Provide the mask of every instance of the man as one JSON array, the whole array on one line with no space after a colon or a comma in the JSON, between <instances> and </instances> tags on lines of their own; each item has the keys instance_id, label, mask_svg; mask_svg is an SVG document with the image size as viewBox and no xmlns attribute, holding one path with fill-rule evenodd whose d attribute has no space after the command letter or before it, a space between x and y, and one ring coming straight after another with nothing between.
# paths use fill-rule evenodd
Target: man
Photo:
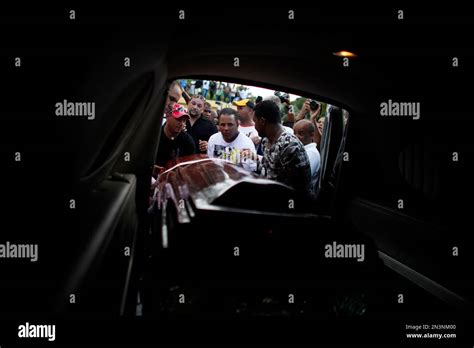
<instances>
[{"instance_id":1,"label":"man","mask_svg":"<svg viewBox=\"0 0 474 348\"><path fill-rule=\"evenodd\" d=\"M230 88L230 99L229 103L232 103L236 96L236 85L234 84L229 84Z\"/></svg>"},{"instance_id":2,"label":"man","mask_svg":"<svg viewBox=\"0 0 474 348\"><path fill-rule=\"evenodd\" d=\"M240 122L239 131L243 133L249 137L253 142L257 150L257 155L263 155L263 151L261 147L261 138L255 128L255 125L253 121L254 109L255 106L253 102L248 99L243 100L234 102L234 105L236 105L239 112Z\"/></svg>"},{"instance_id":3,"label":"man","mask_svg":"<svg viewBox=\"0 0 474 348\"><path fill-rule=\"evenodd\" d=\"M294 115L293 110L290 110L290 97L288 93L283 92L275 91L274 96L278 97L280 101L279 105L281 113L282 121L283 126L293 129L294 119Z\"/></svg>"},{"instance_id":4,"label":"man","mask_svg":"<svg viewBox=\"0 0 474 348\"><path fill-rule=\"evenodd\" d=\"M196 81L191 81L190 85L189 86L189 93L190 95L194 95L196 93L195 89L195 85Z\"/></svg>"},{"instance_id":5,"label":"man","mask_svg":"<svg viewBox=\"0 0 474 348\"><path fill-rule=\"evenodd\" d=\"M211 120L216 126L218 123L218 114L215 110L211 110Z\"/></svg>"},{"instance_id":6,"label":"man","mask_svg":"<svg viewBox=\"0 0 474 348\"><path fill-rule=\"evenodd\" d=\"M175 103L172 112L167 115L166 122L161 133L157 156L155 162L158 167L165 167L168 161L173 160L178 157L194 154L195 152L195 147L194 142L191 136L184 132L186 122L189 118L189 114L185 108L179 104Z\"/></svg>"},{"instance_id":7,"label":"man","mask_svg":"<svg viewBox=\"0 0 474 348\"><path fill-rule=\"evenodd\" d=\"M223 82L219 82L219 84L216 90L216 101L221 101L225 85Z\"/></svg>"},{"instance_id":8,"label":"man","mask_svg":"<svg viewBox=\"0 0 474 348\"><path fill-rule=\"evenodd\" d=\"M202 94L204 98L207 98L207 96L210 86L210 81L206 80L204 80L202 86Z\"/></svg>"},{"instance_id":9,"label":"man","mask_svg":"<svg viewBox=\"0 0 474 348\"><path fill-rule=\"evenodd\" d=\"M211 136L212 135L218 132L216 125L211 121L207 120L202 114L204 110L205 100L202 96L194 95L188 103L188 107L190 118L186 123L187 132L194 139L195 146L197 153L206 153L208 146L208 141Z\"/></svg>"},{"instance_id":10,"label":"man","mask_svg":"<svg viewBox=\"0 0 474 348\"><path fill-rule=\"evenodd\" d=\"M218 118L219 132L210 137L208 147L208 156L211 158L220 158L228 160L235 164L241 163L240 154L242 150L248 150L255 156L255 147L252 141L246 136L238 130L239 118L237 111L231 108L224 108Z\"/></svg>"},{"instance_id":11,"label":"man","mask_svg":"<svg viewBox=\"0 0 474 348\"><path fill-rule=\"evenodd\" d=\"M239 96L241 100L247 99L248 97L248 91L246 87L244 86L240 86L239 89Z\"/></svg>"},{"instance_id":12,"label":"man","mask_svg":"<svg viewBox=\"0 0 474 348\"><path fill-rule=\"evenodd\" d=\"M239 115L240 122L239 127L239 131L248 137L253 141L255 145L259 144L261 139L258 133L255 128L255 125L253 121L254 111L254 103L248 99L238 101L234 102L234 106L236 104Z\"/></svg>"},{"instance_id":13,"label":"man","mask_svg":"<svg viewBox=\"0 0 474 348\"><path fill-rule=\"evenodd\" d=\"M232 101L231 92L231 88L229 86L225 86L223 92L223 99L222 99L224 103L231 103Z\"/></svg>"},{"instance_id":14,"label":"man","mask_svg":"<svg viewBox=\"0 0 474 348\"><path fill-rule=\"evenodd\" d=\"M312 124L314 125L315 129L313 140L317 147L319 148L321 140L322 131L322 127L319 127L318 124L320 118L321 110L321 104L316 102L309 99L306 99L299 113L295 118L295 124L301 120L306 119L309 113L309 118ZM312 107L312 103L314 107Z\"/></svg>"},{"instance_id":15,"label":"man","mask_svg":"<svg viewBox=\"0 0 474 348\"><path fill-rule=\"evenodd\" d=\"M320 154L318 150L314 141L314 134L317 130L313 123L309 120L303 119L294 124L294 132L297 138L301 141L304 146L309 159L310 164L311 168L311 192L315 192L313 191L317 184L319 178L320 158Z\"/></svg>"},{"instance_id":16,"label":"man","mask_svg":"<svg viewBox=\"0 0 474 348\"><path fill-rule=\"evenodd\" d=\"M215 96L217 87L217 83L215 81L211 81L210 84L210 89L209 91L210 95L209 99L213 100Z\"/></svg>"},{"instance_id":17,"label":"man","mask_svg":"<svg viewBox=\"0 0 474 348\"><path fill-rule=\"evenodd\" d=\"M284 115L284 111L282 110L283 106L282 107L281 99L276 95L272 95L267 97L263 100L268 100L272 101L277 105L280 112L280 117L282 118ZM293 134L293 129L284 125L283 126L284 128L288 133Z\"/></svg>"},{"instance_id":18,"label":"man","mask_svg":"<svg viewBox=\"0 0 474 348\"><path fill-rule=\"evenodd\" d=\"M202 80L197 80L195 83L194 88L195 86L195 94L197 95L201 94L201 93L203 82Z\"/></svg>"},{"instance_id":19,"label":"man","mask_svg":"<svg viewBox=\"0 0 474 348\"><path fill-rule=\"evenodd\" d=\"M311 169L308 156L302 143L294 135L287 132L281 124L281 117L280 110L277 104L270 100L265 100L255 107L254 120L256 130L262 138L263 156L260 162L258 160L257 172L261 173L268 178L285 184L294 188L295 190L309 194L311 186ZM243 151L240 155L244 158L253 156L247 151Z\"/></svg>"},{"instance_id":20,"label":"man","mask_svg":"<svg viewBox=\"0 0 474 348\"><path fill-rule=\"evenodd\" d=\"M170 86L168 91L168 95L167 95L163 120L163 124L165 123L168 116L173 110L174 105L179 101L182 95L183 91L178 81L173 81Z\"/></svg>"},{"instance_id":21,"label":"man","mask_svg":"<svg viewBox=\"0 0 474 348\"><path fill-rule=\"evenodd\" d=\"M204 109L202 115L202 116L211 121L213 121L211 117L211 107L210 103L206 102L204 104Z\"/></svg>"}]
</instances>

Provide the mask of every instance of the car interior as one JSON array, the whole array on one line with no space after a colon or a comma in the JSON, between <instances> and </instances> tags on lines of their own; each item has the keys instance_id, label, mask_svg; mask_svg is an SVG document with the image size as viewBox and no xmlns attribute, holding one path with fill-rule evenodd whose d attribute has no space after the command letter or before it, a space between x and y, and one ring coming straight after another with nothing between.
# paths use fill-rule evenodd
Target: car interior
<instances>
[{"instance_id":1,"label":"car interior","mask_svg":"<svg viewBox=\"0 0 474 348\"><path fill-rule=\"evenodd\" d=\"M373 30L380 20L367 14L363 21L344 14L317 17L321 27L276 22L277 33L268 33L268 26L259 19L266 11L256 8L237 38L223 31L210 35L206 26L199 26L201 11L189 10L186 26L168 12L149 21L132 11L125 24L119 15L97 15L85 10L73 28L65 20L40 18L15 20L27 28L4 42L10 51L22 55L22 71L1 67L5 84L1 136L4 147L6 220L5 240L38 242L40 250L39 262L30 265L8 260L1 286L1 317L115 318L236 320L262 318L325 319L362 317L372 319L401 319L413 316L472 316L473 286L469 264L473 246L469 242L471 179L468 165L473 153L470 115L462 107L470 96L460 82L468 82L469 67L463 67L464 74L448 71L433 73L437 65L450 63L445 57L428 55L431 39L425 41L426 50L415 45L424 36L413 32L414 23L392 35L380 24L385 42ZM201 197L197 191L186 196L186 210L178 211L170 196L162 207L149 213L150 179L159 142L166 97L170 82L181 79L206 79L250 85L300 95L333 105L322 134L320 179L316 192L316 203L310 205L292 191L276 183L246 182ZM209 179L215 169L211 162L181 165L166 176L171 191L192 183L197 172ZM389 99L422 101L422 116L418 121L407 117L380 117L379 103ZM52 117L55 102L64 100L96 102L95 120ZM328 260L322 251L331 242L365 244L365 263L352 260ZM349 68L335 52L352 49L358 56L349 60ZM290 199L296 199L298 210L279 209ZM68 34L69 41L57 44L57 28ZM21 164L11 161L11 153L18 151L22 156ZM295 306L288 304L289 293L299 298ZM127 56L131 66L123 66ZM442 86L432 81L443 80Z\"/></svg>"}]
</instances>

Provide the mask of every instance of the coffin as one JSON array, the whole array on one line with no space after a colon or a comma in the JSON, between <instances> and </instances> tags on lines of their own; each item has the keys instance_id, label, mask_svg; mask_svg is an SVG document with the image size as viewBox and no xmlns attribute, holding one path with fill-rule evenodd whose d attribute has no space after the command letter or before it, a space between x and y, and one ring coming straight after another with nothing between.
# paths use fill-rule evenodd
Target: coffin
<instances>
[{"instance_id":1,"label":"coffin","mask_svg":"<svg viewBox=\"0 0 474 348\"><path fill-rule=\"evenodd\" d=\"M202 155L193 155L168 163L168 169L160 175L156 191L156 208L161 211L166 204L173 204L178 213L177 219L181 223L188 223L197 211L215 211L246 214L275 215L287 215L303 217L318 217L310 211L314 208L312 202L286 185L260 177L230 162L220 159L212 158Z\"/></svg>"},{"instance_id":2,"label":"coffin","mask_svg":"<svg viewBox=\"0 0 474 348\"><path fill-rule=\"evenodd\" d=\"M154 309L155 313L181 313L185 316L209 317L233 316L245 313L251 316L268 315L326 315L334 312L334 303L339 301L338 289L348 289L354 285L358 290L341 293L342 298L351 297L357 303L355 315L361 314L366 305L361 288L361 282L366 283L360 273L371 276L375 250L368 245L366 259L364 263L350 260L328 259L324 257L324 246L334 241L343 242L358 236L349 231L339 230L328 216L322 216L312 211L312 205L288 186L259 177L231 163L218 159L195 156L175 161L159 177L153 215L154 245L156 249L153 265L156 293L153 303L160 307ZM299 300L306 300L307 306L288 306L288 293L298 292ZM179 306L180 297L183 293L189 306Z\"/></svg>"}]
</instances>

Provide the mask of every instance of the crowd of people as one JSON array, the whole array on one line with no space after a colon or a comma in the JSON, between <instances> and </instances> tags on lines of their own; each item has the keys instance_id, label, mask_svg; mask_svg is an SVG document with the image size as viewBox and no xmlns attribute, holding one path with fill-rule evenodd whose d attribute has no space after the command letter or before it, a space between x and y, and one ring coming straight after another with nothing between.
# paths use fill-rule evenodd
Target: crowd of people
<instances>
[{"instance_id":1,"label":"crowd of people","mask_svg":"<svg viewBox=\"0 0 474 348\"><path fill-rule=\"evenodd\" d=\"M256 102L246 98L232 99L233 108L225 108L218 111L212 110L205 96L217 97L217 89L211 88L211 84L203 83L215 81L203 81L200 93L190 95L182 80L171 83L166 103L163 124L156 161L155 175L165 167L167 162L178 157L194 154L206 154L211 158L221 158L259 174L263 177L283 183L301 192L312 194L319 180L320 159L319 148L325 119L321 115L321 105L309 100L305 101L300 111L296 114L290 105L288 94L277 93L266 98L258 98ZM182 96L186 102L187 107L178 103ZM282 116L285 115L286 121L282 123Z\"/></svg>"},{"instance_id":2,"label":"crowd of people","mask_svg":"<svg viewBox=\"0 0 474 348\"><path fill-rule=\"evenodd\" d=\"M219 101L230 104L235 101L242 100L252 97L248 87L231 83L205 80L179 80L179 83L184 92L190 95L200 95L209 100Z\"/></svg>"}]
</instances>

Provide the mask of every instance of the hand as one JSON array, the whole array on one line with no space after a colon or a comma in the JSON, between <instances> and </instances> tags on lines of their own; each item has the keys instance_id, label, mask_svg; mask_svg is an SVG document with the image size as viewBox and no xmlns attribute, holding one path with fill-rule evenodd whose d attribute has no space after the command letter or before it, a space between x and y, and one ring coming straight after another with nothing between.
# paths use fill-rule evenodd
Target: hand
<instances>
[{"instance_id":1,"label":"hand","mask_svg":"<svg viewBox=\"0 0 474 348\"><path fill-rule=\"evenodd\" d=\"M314 111L310 111L310 117L311 121L316 127L317 129L317 118L319 115L321 110L321 106L320 106Z\"/></svg>"},{"instance_id":2,"label":"hand","mask_svg":"<svg viewBox=\"0 0 474 348\"><path fill-rule=\"evenodd\" d=\"M249 149L242 149L240 152L240 154L241 162L245 160L245 159L249 159L257 162L258 158L257 154Z\"/></svg>"},{"instance_id":3,"label":"hand","mask_svg":"<svg viewBox=\"0 0 474 348\"><path fill-rule=\"evenodd\" d=\"M296 121L295 120L295 114L292 112L288 112L288 114L287 121L292 122Z\"/></svg>"},{"instance_id":4,"label":"hand","mask_svg":"<svg viewBox=\"0 0 474 348\"><path fill-rule=\"evenodd\" d=\"M306 115L310 110L310 101L307 99L304 103L297 117L297 119L295 119L295 122L300 121L298 120L304 119Z\"/></svg>"},{"instance_id":5,"label":"hand","mask_svg":"<svg viewBox=\"0 0 474 348\"><path fill-rule=\"evenodd\" d=\"M305 114L310 111L310 101L307 99L304 103L302 107L301 112L305 112L303 113Z\"/></svg>"},{"instance_id":6,"label":"hand","mask_svg":"<svg viewBox=\"0 0 474 348\"><path fill-rule=\"evenodd\" d=\"M208 146L208 142L206 141L199 140L199 148L200 152L207 152Z\"/></svg>"}]
</instances>

